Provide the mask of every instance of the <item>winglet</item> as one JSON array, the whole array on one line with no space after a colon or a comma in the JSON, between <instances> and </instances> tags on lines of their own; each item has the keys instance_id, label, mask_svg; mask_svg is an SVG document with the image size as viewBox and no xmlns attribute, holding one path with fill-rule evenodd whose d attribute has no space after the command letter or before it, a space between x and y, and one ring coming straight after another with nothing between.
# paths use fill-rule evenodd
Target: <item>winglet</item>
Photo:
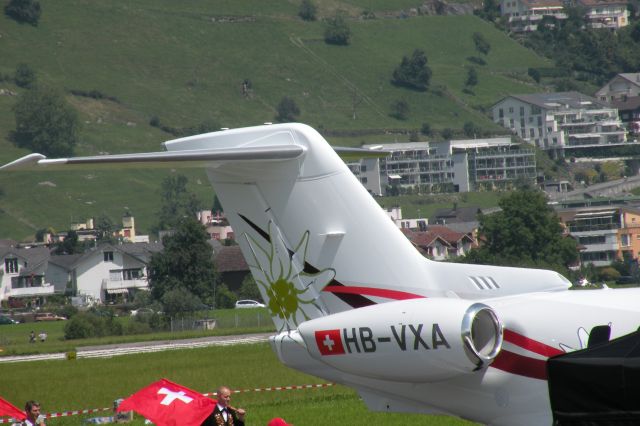
<instances>
[{"instance_id":1,"label":"winglet","mask_svg":"<svg viewBox=\"0 0 640 426\"><path fill-rule=\"evenodd\" d=\"M46 156L36 153L32 153L16 160L3 166L0 166L0 170L17 170L28 169L37 166L38 162L42 160L46 159Z\"/></svg>"}]
</instances>

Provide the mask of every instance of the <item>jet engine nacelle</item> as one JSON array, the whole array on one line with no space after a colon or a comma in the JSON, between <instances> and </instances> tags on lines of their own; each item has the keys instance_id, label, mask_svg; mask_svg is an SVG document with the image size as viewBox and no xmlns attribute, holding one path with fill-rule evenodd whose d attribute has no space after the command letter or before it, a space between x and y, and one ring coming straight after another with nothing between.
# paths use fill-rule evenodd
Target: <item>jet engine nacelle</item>
<instances>
[{"instance_id":1,"label":"jet engine nacelle","mask_svg":"<svg viewBox=\"0 0 640 426\"><path fill-rule=\"evenodd\" d=\"M501 348L503 335L503 326L492 308L484 304L459 299L433 298L398 301L342 312L302 323L298 329L311 356L344 372L374 378L399 381L418 382L442 380L488 366L498 354Z\"/></svg>"}]
</instances>

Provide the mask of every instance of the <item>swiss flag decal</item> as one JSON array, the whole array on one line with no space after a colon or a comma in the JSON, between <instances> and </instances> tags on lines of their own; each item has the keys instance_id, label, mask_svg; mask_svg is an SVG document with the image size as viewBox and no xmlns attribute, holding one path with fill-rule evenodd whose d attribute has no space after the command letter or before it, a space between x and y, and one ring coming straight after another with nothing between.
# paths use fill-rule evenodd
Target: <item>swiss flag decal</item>
<instances>
[{"instance_id":1,"label":"swiss flag decal","mask_svg":"<svg viewBox=\"0 0 640 426\"><path fill-rule=\"evenodd\" d=\"M335 329L333 330L327 330L315 331L315 337L318 348L321 355L335 355L346 354L342 343L341 337L341 333L339 329Z\"/></svg>"}]
</instances>

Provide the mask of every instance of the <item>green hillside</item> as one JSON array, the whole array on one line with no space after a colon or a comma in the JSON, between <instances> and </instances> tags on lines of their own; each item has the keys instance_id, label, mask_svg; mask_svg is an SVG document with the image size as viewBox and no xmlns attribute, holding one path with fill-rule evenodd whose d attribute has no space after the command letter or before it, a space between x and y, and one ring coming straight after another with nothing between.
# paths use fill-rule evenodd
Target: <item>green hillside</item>
<instances>
[{"instance_id":1,"label":"green hillside","mask_svg":"<svg viewBox=\"0 0 640 426\"><path fill-rule=\"evenodd\" d=\"M225 127L248 126L274 120L276 106L283 96L292 97L302 110L299 120L322 130L332 144L346 145L407 139L406 133L428 122L434 130L459 129L469 120L489 131L504 132L480 113L507 93L540 91L526 76L527 67L547 66L547 61L533 54L487 23L473 16L397 17L400 9L415 6L415 2L372 0L317 0L320 15L331 16L338 9L347 12L353 39L348 47L323 43L324 22L303 22L297 15L299 1L230 0L177 2L168 0L90 2L79 0L41 0L42 16L38 26L21 25L3 15L0 20L0 75L13 75L18 63L26 63L37 72L38 81L67 90L69 102L80 112L82 125L76 154L116 153L157 150L160 143L173 137L148 124L154 115L170 127L188 127L211 119ZM129 208L144 232L154 222L159 200L159 185L166 173L153 171L101 172L88 173L2 174L0 182L0 238L25 238L44 225L66 230L70 221L106 213L116 220ZM418 48L426 52L433 73L430 91L413 91L390 84L391 74L403 56ZM27 153L9 143L8 134L14 127L12 108L17 96L0 96L0 164ZM463 92L470 56L478 56L471 37L478 31L492 44L484 66L476 66L480 82L469 95ZM208 208L213 197L203 172L189 174L192 186ZM407 121L391 118L389 105L402 98L411 107ZM98 91L116 100L99 100L71 95L70 90ZM241 93L242 80L249 79L253 88L248 97ZM365 8L380 17L369 21L358 18ZM6 80L0 86L19 95L22 90Z\"/></svg>"}]
</instances>

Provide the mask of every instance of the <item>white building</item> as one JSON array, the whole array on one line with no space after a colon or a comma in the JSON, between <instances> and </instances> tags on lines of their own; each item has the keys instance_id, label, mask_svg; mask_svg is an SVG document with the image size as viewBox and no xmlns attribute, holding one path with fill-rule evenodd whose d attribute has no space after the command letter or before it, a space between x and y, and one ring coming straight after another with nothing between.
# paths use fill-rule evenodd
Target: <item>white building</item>
<instances>
[{"instance_id":1,"label":"white building","mask_svg":"<svg viewBox=\"0 0 640 426\"><path fill-rule=\"evenodd\" d=\"M436 143L422 142L370 145L364 145L363 148L384 150L391 153L388 157L363 159L359 162L349 164L350 168L369 192L375 195L387 195L392 187L415 190L421 193L434 192L467 192L482 189L493 189L506 187L518 179L534 179L536 175L535 152L529 147L512 143L510 137L497 138L457 140Z\"/></svg>"},{"instance_id":2,"label":"white building","mask_svg":"<svg viewBox=\"0 0 640 426\"><path fill-rule=\"evenodd\" d=\"M567 18L564 8L563 2L558 0L501 0L501 14L508 18L508 24L510 29L515 32L527 32L536 31L539 23L546 17L552 17L558 20L563 20Z\"/></svg>"},{"instance_id":3,"label":"white building","mask_svg":"<svg viewBox=\"0 0 640 426\"><path fill-rule=\"evenodd\" d=\"M628 1L586 0L577 0L578 7L582 7L585 12L584 16L589 26L596 29L603 28L614 30L627 26L629 23L629 12L627 8Z\"/></svg>"},{"instance_id":4,"label":"white building","mask_svg":"<svg viewBox=\"0 0 640 426\"><path fill-rule=\"evenodd\" d=\"M517 32L527 32L536 31L539 25L545 17L550 17L556 20L564 20L568 18L565 7L567 1L551 0L501 0L501 15L507 18L510 30ZM614 30L627 26L629 22L629 14L626 1L588 0L577 0L575 4L584 11L584 18L588 26L592 28L604 28Z\"/></svg>"},{"instance_id":5,"label":"white building","mask_svg":"<svg viewBox=\"0 0 640 426\"><path fill-rule=\"evenodd\" d=\"M18 298L29 299L39 305L43 297L54 294L54 288L45 277L49 255L49 251L47 247L21 248L16 248L12 246L2 246L0 249L0 258L2 262L2 269L0 269L0 301L4 301L10 298Z\"/></svg>"},{"instance_id":6,"label":"white building","mask_svg":"<svg viewBox=\"0 0 640 426\"><path fill-rule=\"evenodd\" d=\"M161 251L162 245L155 243L128 243L115 245L107 244L102 244L80 255L72 255L50 256L47 277L54 285L57 290L63 288L74 296L87 296L97 301L104 303L121 295L132 297L138 290L148 290L148 277L147 266L153 253Z\"/></svg>"},{"instance_id":7,"label":"white building","mask_svg":"<svg viewBox=\"0 0 640 426\"><path fill-rule=\"evenodd\" d=\"M512 131L526 141L541 149L551 151L558 157L569 156L578 149L620 145L626 144L626 132L618 115L617 109L609 107L602 102L577 92L559 92L506 96L492 107L493 120Z\"/></svg>"}]
</instances>

